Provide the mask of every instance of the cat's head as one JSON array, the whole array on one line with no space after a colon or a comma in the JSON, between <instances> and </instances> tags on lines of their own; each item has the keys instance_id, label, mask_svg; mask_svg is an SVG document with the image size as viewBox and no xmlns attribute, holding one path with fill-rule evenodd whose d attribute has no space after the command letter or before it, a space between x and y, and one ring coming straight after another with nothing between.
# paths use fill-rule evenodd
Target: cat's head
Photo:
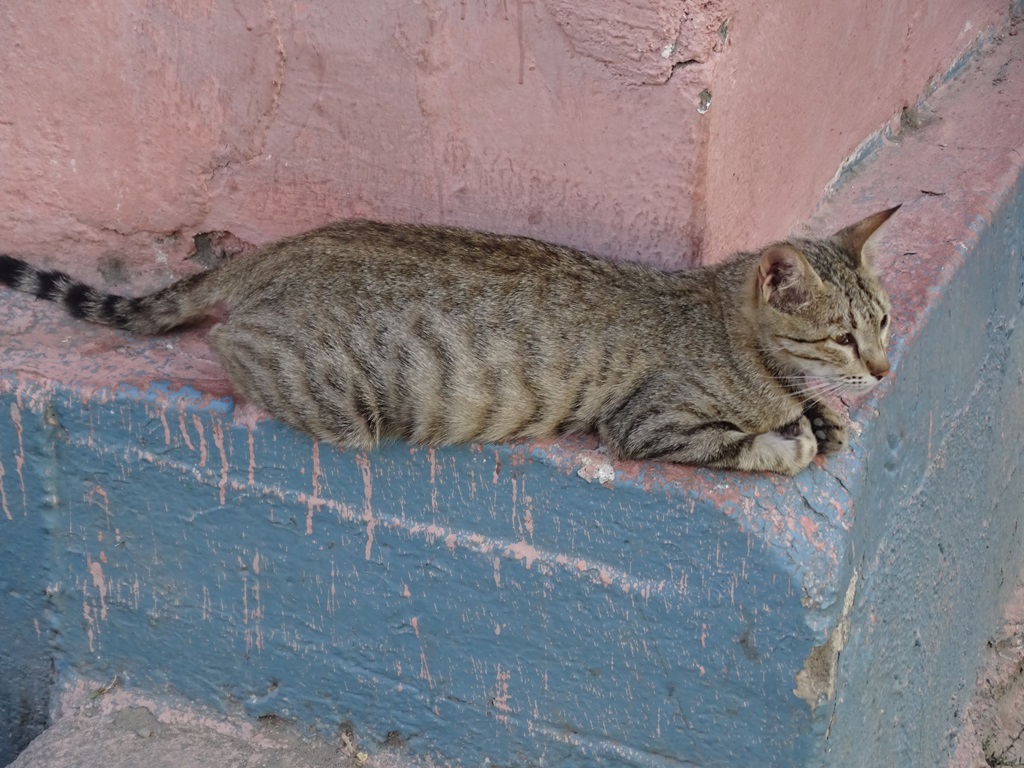
<instances>
[{"instance_id":1,"label":"cat's head","mask_svg":"<svg viewBox=\"0 0 1024 768\"><path fill-rule=\"evenodd\" d=\"M754 302L759 341L796 388L814 396L863 394L876 385L890 370L886 350L891 324L889 299L874 270L875 240L883 224L898 210L899 206L869 216L823 240L796 239L771 245L762 251L757 264Z\"/></svg>"}]
</instances>

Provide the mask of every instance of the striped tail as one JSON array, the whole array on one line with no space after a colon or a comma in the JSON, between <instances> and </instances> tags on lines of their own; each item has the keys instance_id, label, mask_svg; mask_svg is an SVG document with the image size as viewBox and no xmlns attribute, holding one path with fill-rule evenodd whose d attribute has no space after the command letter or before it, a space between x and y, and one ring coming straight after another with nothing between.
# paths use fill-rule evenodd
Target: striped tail
<instances>
[{"instance_id":1,"label":"striped tail","mask_svg":"<svg viewBox=\"0 0 1024 768\"><path fill-rule=\"evenodd\" d=\"M21 260L7 255L0 255L0 283L33 296L60 304L73 317L145 335L161 334L204 317L213 306L226 299L209 279L214 271L205 272L186 278L150 295L132 298L102 291L75 280L64 272L40 270Z\"/></svg>"}]
</instances>

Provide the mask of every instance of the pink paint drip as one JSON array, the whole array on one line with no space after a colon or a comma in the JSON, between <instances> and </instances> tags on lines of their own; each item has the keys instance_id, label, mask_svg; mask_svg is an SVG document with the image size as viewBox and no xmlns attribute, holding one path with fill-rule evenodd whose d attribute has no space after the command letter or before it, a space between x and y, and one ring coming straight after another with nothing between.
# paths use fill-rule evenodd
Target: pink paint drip
<instances>
[{"instance_id":1,"label":"pink paint drip","mask_svg":"<svg viewBox=\"0 0 1024 768\"><path fill-rule=\"evenodd\" d=\"M521 480L523 486L522 495L524 514L524 527L531 540L534 533L534 524L532 502L532 497L526 494L525 485L525 475Z\"/></svg>"},{"instance_id":2,"label":"pink paint drip","mask_svg":"<svg viewBox=\"0 0 1024 768\"><path fill-rule=\"evenodd\" d=\"M372 495L372 478L370 470L369 460L365 454L356 454L355 460L361 471L364 488L363 520L366 524L367 532L367 541L365 551L365 560L370 561L376 525L371 503Z\"/></svg>"},{"instance_id":3,"label":"pink paint drip","mask_svg":"<svg viewBox=\"0 0 1024 768\"><path fill-rule=\"evenodd\" d=\"M23 430L20 409L17 402L12 402L10 410L12 422L15 428L18 444L18 452L15 458L15 466L21 487L23 499L23 505L26 515L28 510L26 488L23 473L23 468L25 464L25 454L23 442Z\"/></svg>"},{"instance_id":4,"label":"pink paint drip","mask_svg":"<svg viewBox=\"0 0 1024 768\"><path fill-rule=\"evenodd\" d=\"M193 424L198 432L200 460L199 466L205 467L208 460L208 455L207 446L204 429L201 421L198 415L193 415Z\"/></svg>"},{"instance_id":5,"label":"pink paint drip","mask_svg":"<svg viewBox=\"0 0 1024 768\"><path fill-rule=\"evenodd\" d=\"M4 484L5 471L4 466L2 461L0 461L0 504L7 519L9 520L13 520L8 504L6 492Z\"/></svg>"},{"instance_id":6,"label":"pink paint drip","mask_svg":"<svg viewBox=\"0 0 1024 768\"><path fill-rule=\"evenodd\" d=\"M224 505L226 501L226 493L229 475L229 466L224 441L224 436L223 429L219 421L215 420L212 423L213 439L219 453L221 464L221 477L218 485L219 491L219 504Z\"/></svg>"},{"instance_id":7,"label":"pink paint drip","mask_svg":"<svg viewBox=\"0 0 1024 768\"><path fill-rule=\"evenodd\" d=\"M100 620L106 620L107 616L107 611L106 598L108 590L107 582L105 580L101 563L97 561L93 561L91 557L87 556L87 566L92 578L94 587L98 590L100 601Z\"/></svg>"},{"instance_id":8,"label":"pink paint drip","mask_svg":"<svg viewBox=\"0 0 1024 768\"><path fill-rule=\"evenodd\" d=\"M434 446L428 447L428 460L430 467L431 503L431 508L432 512L436 517L438 510L436 476L437 469L436 452Z\"/></svg>"},{"instance_id":9,"label":"pink paint drip","mask_svg":"<svg viewBox=\"0 0 1024 768\"><path fill-rule=\"evenodd\" d=\"M164 433L165 445L170 446L171 444L171 433L166 414L166 409L163 404L158 404L157 407L159 417Z\"/></svg>"},{"instance_id":10,"label":"pink paint drip","mask_svg":"<svg viewBox=\"0 0 1024 768\"><path fill-rule=\"evenodd\" d=\"M111 526L111 515L108 495L102 487L98 484L88 492L87 499L91 506L94 495L97 495L101 497L103 501L106 524L106 528L109 530Z\"/></svg>"},{"instance_id":11,"label":"pink paint drip","mask_svg":"<svg viewBox=\"0 0 1024 768\"><path fill-rule=\"evenodd\" d=\"M248 424L247 429L248 457L248 483L250 487L255 486L255 474L256 466L255 455L254 434L252 426Z\"/></svg>"},{"instance_id":12,"label":"pink paint drip","mask_svg":"<svg viewBox=\"0 0 1024 768\"><path fill-rule=\"evenodd\" d=\"M517 506L518 502L518 484L515 479L515 475L513 474L511 485L511 516L513 528L519 528L518 517L518 510Z\"/></svg>"},{"instance_id":13,"label":"pink paint drip","mask_svg":"<svg viewBox=\"0 0 1024 768\"><path fill-rule=\"evenodd\" d=\"M319 440L314 440L312 451L312 496L306 498L307 509L306 528L306 535L312 535L313 531L313 519L315 512L319 507L323 506L325 502L322 497L321 482L320 483L322 473L319 450Z\"/></svg>"},{"instance_id":14,"label":"pink paint drip","mask_svg":"<svg viewBox=\"0 0 1024 768\"><path fill-rule=\"evenodd\" d=\"M87 601L83 603L83 623L86 629L90 653L95 651L95 636L98 631L95 618L92 614L91 607Z\"/></svg>"},{"instance_id":15,"label":"pink paint drip","mask_svg":"<svg viewBox=\"0 0 1024 768\"><path fill-rule=\"evenodd\" d=\"M183 411L179 410L178 417L179 430L182 436L184 442L190 451L195 451L195 448L192 442L186 426Z\"/></svg>"}]
</instances>

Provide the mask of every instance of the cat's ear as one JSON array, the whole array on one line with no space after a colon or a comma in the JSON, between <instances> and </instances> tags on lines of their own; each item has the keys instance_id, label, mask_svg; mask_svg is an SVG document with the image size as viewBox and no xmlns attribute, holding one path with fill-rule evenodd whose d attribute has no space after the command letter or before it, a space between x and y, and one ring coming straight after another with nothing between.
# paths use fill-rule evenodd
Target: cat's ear
<instances>
[{"instance_id":1,"label":"cat's ear","mask_svg":"<svg viewBox=\"0 0 1024 768\"><path fill-rule=\"evenodd\" d=\"M839 242L855 260L854 266L859 269L873 270L875 255L875 243L883 225L902 205L898 205L871 215L854 224L840 230L832 238Z\"/></svg>"},{"instance_id":2,"label":"cat's ear","mask_svg":"<svg viewBox=\"0 0 1024 768\"><path fill-rule=\"evenodd\" d=\"M769 246L762 252L758 266L757 284L759 300L782 311L791 312L801 309L813 301L817 292L822 286L822 281L804 255L792 245L787 243L780 243Z\"/></svg>"}]
</instances>

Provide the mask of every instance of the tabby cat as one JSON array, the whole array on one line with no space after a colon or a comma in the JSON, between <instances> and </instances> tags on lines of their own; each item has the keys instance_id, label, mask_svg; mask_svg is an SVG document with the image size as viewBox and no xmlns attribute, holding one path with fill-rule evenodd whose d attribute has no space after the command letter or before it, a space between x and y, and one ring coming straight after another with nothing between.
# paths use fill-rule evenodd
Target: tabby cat
<instances>
[{"instance_id":1,"label":"tabby cat","mask_svg":"<svg viewBox=\"0 0 1024 768\"><path fill-rule=\"evenodd\" d=\"M836 453L846 442L845 420L824 402L830 395L866 393L890 371L885 350L889 332L889 301L873 270L873 236L897 208L876 213L826 239L790 239L709 267L670 274L637 264L609 262L578 251L526 238L440 227L345 221L281 241L140 298L125 298L89 287L58 271L42 271L10 256L0 256L0 283L63 305L73 316L140 334L161 334L226 309L228 317L208 333L237 393L297 428L340 447L365 450L386 439L400 438L421 443L497 442L594 430L614 456L795 475L819 454Z\"/></svg>"}]
</instances>

